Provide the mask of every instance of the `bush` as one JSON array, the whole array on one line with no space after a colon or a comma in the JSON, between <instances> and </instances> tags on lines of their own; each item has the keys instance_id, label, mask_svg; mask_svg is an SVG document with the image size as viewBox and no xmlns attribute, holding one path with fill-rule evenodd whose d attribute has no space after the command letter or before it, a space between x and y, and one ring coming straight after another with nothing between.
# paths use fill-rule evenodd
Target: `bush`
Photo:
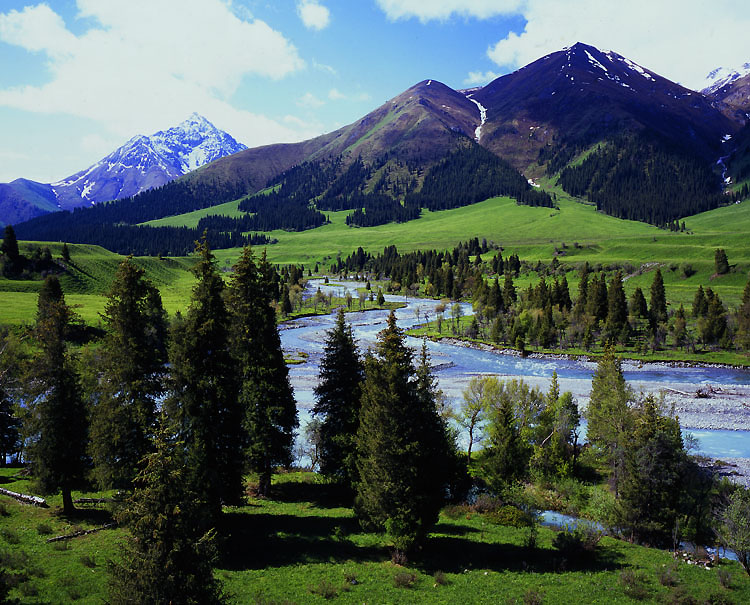
<instances>
[{"instance_id":1,"label":"bush","mask_svg":"<svg viewBox=\"0 0 750 605\"><path fill-rule=\"evenodd\" d=\"M5 503L0 503L0 516L5 517L10 515L10 513Z\"/></svg>"},{"instance_id":2,"label":"bush","mask_svg":"<svg viewBox=\"0 0 750 605\"><path fill-rule=\"evenodd\" d=\"M685 278L689 278L697 272L694 268L690 263L683 263L681 267L682 269L682 274Z\"/></svg>"},{"instance_id":3,"label":"bush","mask_svg":"<svg viewBox=\"0 0 750 605\"><path fill-rule=\"evenodd\" d=\"M542 605L543 601L543 593L540 592L530 587L523 596L523 601L524 605Z\"/></svg>"},{"instance_id":4,"label":"bush","mask_svg":"<svg viewBox=\"0 0 750 605\"><path fill-rule=\"evenodd\" d=\"M20 536L13 530L9 528L4 528L0 530L0 535L7 543L12 545L16 545L20 543Z\"/></svg>"},{"instance_id":5,"label":"bush","mask_svg":"<svg viewBox=\"0 0 750 605\"><path fill-rule=\"evenodd\" d=\"M79 560L83 566L92 569L96 567L97 563L92 555L85 554L80 557Z\"/></svg>"},{"instance_id":6,"label":"bush","mask_svg":"<svg viewBox=\"0 0 750 605\"><path fill-rule=\"evenodd\" d=\"M497 525L510 526L519 528L532 526L533 521L532 516L512 505L506 505L494 511L483 514L487 520Z\"/></svg>"},{"instance_id":7,"label":"bush","mask_svg":"<svg viewBox=\"0 0 750 605\"><path fill-rule=\"evenodd\" d=\"M443 572L439 570L437 571L436 571L433 577L436 585L444 586L448 584L449 583L447 578L444 572Z\"/></svg>"},{"instance_id":8,"label":"bush","mask_svg":"<svg viewBox=\"0 0 750 605\"><path fill-rule=\"evenodd\" d=\"M643 600L649 597L649 591L646 576L642 573L638 573L632 570L625 570L620 573L619 582L623 588L624 594L630 598L637 600Z\"/></svg>"},{"instance_id":9,"label":"bush","mask_svg":"<svg viewBox=\"0 0 750 605\"><path fill-rule=\"evenodd\" d=\"M732 576L730 572L724 569L717 568L717 578L720 586L725 589L732 589Z\"/></svg>"},{"instance_id":10,"label":"bush","mask_svg":"<svg viewBox=\"0 0 750 605\"><path fill-rule=\"evenodd\" d=\"M602 532L591 525L583 523L574 528L567 527L556 535L553 541L553 547L557 549L562 555L569 559L574 560L586 556L593 555L602 536Z\"/></svg>"},{"instance_id":11,"label":"bush","mask_svg":"<svg viewBox=\"0 0 750 605\"><path fill-rule=\"evenodd\" d=\"M310 586L308 590L311 593L322 597L327 600L338 596L338 588L329 580L324 578L320 580L316 586Z\"/></svg>"},{"instance_id":12,"label":"bush","mask_svg":"<svg viewBox=\"0 0 750 605\"><path fill-rule=\"evenodd\" d=\"M37 531L40 536L49 535L53 533L52 528L49 523L42 522L37 525Z\"/></svg>"},{"instance_id":13,"label":"bush","mask_svg":"<svg viewBox=\"0 0 750 605\"><path fill-rule=\"evenodd\" d=\"M477 496L475 501L471 508L474 512L483 513L487 513L497 511L503 506L503 502L498 498L485 493L482 493Z\"/></svg>"},{"instance_id":14,"label":"bush","mask_svg":"<svg viewBox=\"0 0 750 605\"><path fill-rule=\"evenodd\" d=\"M416 582L417 578L416 574L404 571L399 571L401 572L396 573L393 578L394 586L398 588L412 588Z\"/></svg>"},{"instance_id":15,"label":"bush","mask_svg":"<svg viewBox=\"0 0 750 605\"><path fill-rule=\"evenodd\" d=\"M660 584L667 587L676 586L679 582L679 578L677 574L678 563L674 562L668 566L664 565L657 572L657 578Z\"/></svg>"}]
</instances>

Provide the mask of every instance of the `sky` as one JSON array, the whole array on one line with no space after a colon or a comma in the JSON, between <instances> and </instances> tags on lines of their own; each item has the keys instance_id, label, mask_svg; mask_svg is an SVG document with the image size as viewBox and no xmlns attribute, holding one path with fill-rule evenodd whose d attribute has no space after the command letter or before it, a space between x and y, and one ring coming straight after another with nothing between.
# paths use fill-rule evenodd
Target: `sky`
<instances>
[{"instance_id":1,"label":"sky","mask_svg":"<svg viewBox=\"0 0 750 605\"><path fill-rule=\"evenodd\" d=\"M196 111L249 147L307 139L351 123L423 79L435 79L457 89L481 85L578 41L617 52L659 74L691 88L700 88L708 72L719 66L734 68L750 61L750 16L745 0L393 0L45 0L0 0L0 183L22 177L51 183L88 167L136 135L168 129Z\"/></svg>"}]
</instances>

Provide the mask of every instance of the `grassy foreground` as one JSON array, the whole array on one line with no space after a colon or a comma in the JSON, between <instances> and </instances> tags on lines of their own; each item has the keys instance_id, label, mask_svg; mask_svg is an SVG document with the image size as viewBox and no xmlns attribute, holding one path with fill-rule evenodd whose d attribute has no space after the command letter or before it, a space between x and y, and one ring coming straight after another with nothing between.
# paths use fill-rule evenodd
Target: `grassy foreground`
<instances>
[{"instance_id":1,"label":"grassy foreground","mask_svg":"<svg viewBox=\"0 0 750 605\"><path fill-rule=\"evenodd\" d=\"M350 508L344 507L313 473L275 474L272 500L249 499L246 506L226 509L220 532L222 560L215 569L233 603L501 603L630 603L637 590L646 601L683 602L687 594L697 602L750 603L750 580L737 563L723 561L719 569L731 576L728 589L720 584L717 571L675 562L670 552L641 547L606 537L601 540L595 557L567 562L551 544L556 532L541 527L536 546L528 546L528 529L497 525L485 516L464 507L446 507L424 550L405 567L393 565L381 535L361 531ZM109 512L101 506L81 505L80 515L70 519L58 515L59 497L48 498L52 508L44 509L21 504L5 496L0 496L2 523L0 531L0 562L23 577L10 594L22 603L104 603L106 596L106 561L118 556L117 545L126 532L120 527L60 542L47 543L48 537L100 526L109 520ZM31 493L29 480L16 478L17 469L0 469L0 485L9 490ZM665 573L673 568L669 582L664 582ZM75 493L74 497L103 495Z\"/></svg>"}]
</instances>

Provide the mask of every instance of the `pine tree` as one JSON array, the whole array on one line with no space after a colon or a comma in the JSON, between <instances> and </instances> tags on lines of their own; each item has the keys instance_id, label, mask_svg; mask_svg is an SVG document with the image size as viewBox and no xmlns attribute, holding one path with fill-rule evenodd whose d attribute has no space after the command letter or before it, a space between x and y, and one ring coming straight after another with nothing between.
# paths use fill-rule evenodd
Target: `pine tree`
<instances>
[{"instance_id":1,"label":"pine tree","mask_svg":"<svg viewBox=\"0 0 750 605\"><path fill-rule=\"evenodd\" d=\"M616 488L621 479L628 436L633 421L630 403L633 399L633 394L622 373L621 362L615 355L613 347L607 347L603 356L598 363L592 382L592 388L586 414L588 423L587 434L588 441L599 449L613 468Z\"/></svg>"},{"instance_id":2,"label":"pine tree","mask_svg":"<svg viewBox=\"0 0 750 605\"><path fill-rule=\"evenodd\" d=\"M742 299L737 314L737 342L738 346L746 350L750 350L750 279L744 289Z\"/></svg>"},{"instance_id":3,"label":"pine tree","mask_svg":"<svg viewBox=\"0 0 750 605\"><path fill-rule=\"evenodd\" d=\"M634 428L628 436L628 447L625 459L625 472L621 483L618 506L618 526L631 531L631 539L659 546L666 546L672 543L672 533L678 518L687 459L684 449L679 424L676 418L670 418L660 415L654 396L650 395L644 400L642 409L637 413Z\"/></svg>"},{"instance_id":4,"label":"pine tree","mask_svg":"<svg viewBox=\"0 0 750 605\"><path fill-rule=\"evenodd\" d=\"M157 605L180 604L213 604L225 602L219 581L214 578L212 564L216 557L213 530L205 531L205 504L196 493L191 491L192 475L183 458L184 444L174 441L163 429L157 433L154 451L144 458L142 468L135 480L135 489L117 518L120 523L128 525L131 535L122 549L119 561L110 562L109 602L114 604L151 603Z\"/></svg>"},{"instance_id":5,"label":"pine tree","mask_svg":"<svg viewBox=\"0 0 750 605\"><path fill-rule=\"evenodd\" d=\"M628 317L627 304L622 282L622 275L618 270L610 281L610 286L608 292L608 308L605 328L605 332L609 341L624 340L623 337L627 323Z\"/></svg>"},{"instance_id":6,"label":"pine tree","mask_svg":"<svg viewBox=\"0 0 750 605\"><path fill-rule=\"evenodd\" d=\"M237 366L230 353L229 342L229 318L224 299L224 283L215 266L215 260L205 239L195 246L199 257L193 271L197 278L187 316L177 320L173 326L169 356L171 364L171 392L166 405L171 419L175 424L176 432L186 449L187 476L190 488L200 500L209 504L211 513L215 518L221 513L221 502L237 503L242 493L242 445L241 412L237 399Z\"/></svg>"},{"instance_id":7,"label":"pine tree","mask_svg":"<svg viewBox=\"0 0 750 605\"><path fill-rule=\"evenodd\" d=\"M4 467L6 463L6 457L18 452L21 447L21 432L22 424L19 412L19 408L14 400L13 392L15 391L16 383L21 374L20 369L22 358L17 346L18 342L12 335L0 333L0 467Z\"/></svg>"},{"instance_id":8,"label":"pine tree","mask_svg":"<svg viewBox=\"0 0 750 605\"><path fill-rule=\"evenodd\" d=\"M151 440L157 402L164 392L163 377L166 358L166 317L158 290L144 277L145 271L128 258L120 264L111 287L102 317L107 330L102 347L102 368L100 382L100 395L92 410L90 451L94 466L94 474L101 488L130 488L140 460L151 449Z\"/></svg>"},{"instance_id":9,"label":"pine tree","mask_svg":"<svg viewBox=\"0 0 750 605\"><path fill-rule=\"evenodd\" d=\"M75 510L70 490L85 477L87 462L86 451L88 436L87 416L76 374L67 353L64 338L73 314L66 303L57 277L53 275L46 278L39 295L36 329L40 350L34 362L35 399L25 432L30 438L29 455L40 489L48 494L60 490L63 498L63 512L68 515Z\"/></svg>"},{"instance_id":10,"label":"pine tree","mask_svg":"<svg viewBox=\"0 0 750 605\"><path fill-rule=\"evenodd\" d=\"M346 324L344 310L340 307L334 328L327 333L323 356L320 363L319 381L314 390L317 402L313 409L313 414L323 416L321 428L321 470L324 474L335 478L352 488L356 478L356 435L359 424L360 395L364 371L352 333L351 326Z\"/></svg>"},{"instance_id":11,"label":"pine tree","mask_svg":"<svg viewBox=\"0 0 750 605\"><path fill-rule=\"evenodd\" d=\"M5 225L3 242L0 246L0 251L5 256L3 267L5 275L14 275L20 271L22 258L20 254L15 232L11 225Z\"/></svg>"},{"instance_id":12,"label":"pine tree","mask_svg":"<svg viewBox=\"0 0 750 605\"><path fill-rule=\"evenodd\" d=\"M724 249L718 248L715 252L715 273L718 275L723 275L729 273L729 268L728 259L726 253Z\"/></svg>"},{"instance_id":13,"label":"pine tree","mask_svg":"<svg viewBox=\"0 0 750 605\"><path fill-rule=\"evenodd\" d=\"M436 420L435 402L427 392L425 377L413 379L413 351L405 345L403 332L396 325L395 313L391 312L385 329L379 335L375 354L366 357L359 430L357 435L359 480L356 486L355 510L363 525L386 532L394 547L394 558L401 557L422 541L437 518L443 499L443 492L447 479L445 466L440 464L445 458L431 459L444 436L436 434L441 425Z\"/></svg>"},{"instance_id":14,"label":"pine tree","mask_svg":"<svg viewBox=\"0 0 750 605\"><path fill-rule=\"evenodd\" d=\"M650 291L650 303L649 305L652 330L655 329L658 323L666 322L667 318L666 298L663 278L659 267L657 268L653 279Z\"/></svg>"},{"instance_id":15,"label":"pine tree","mask_svg":"<svg viewBox=\"0 0 750 605\"><path fill-rule=\"evenodd\" d=\"M231 315L232 349L239 371L239 401L246 438L245 455L251 469L259 474L259 495L268 496L272 471L276 465L290 465L295 431L299 424L295 402L282 349L274 311L270 304L275 290L270 276L272 269L263 256L257 266L251 248L245 247L235 267L229 291L228 302Z\"/></svg>"},{"instance_id":16,"label":"pine tree","mask_svg":"<svg viewBox=\"0 0 750 605\"><path fill-rule=\"evenodd\" d=\"M702 285L699 285L696 291L693 302L692 307L692 315L696 318L703 317L707 314L708 308L708 302L705 296L705 293Z\"/></svg>"},{"instance_id":17,"label":"pine tree","mask_svg":"<svg viewBox=\"0 0 750 605\"><path fill-rule=\"evenodd\" d=\"M648 317L648 307L642 290L640 287L636 287L631 296L629 308L630 315L631 315L635 318L642 318L644 319Z\"/></svg>"},{"instance_id":18,"label":"pine tree","mask_svg":"<svg viewBox=\"0 0 750 605\"><path fill-rule=\"evenodd\" d=\"M503 297L503 301L506 308L510 307L515 303L517 299L517 295L515 287L513 283L513 278L511 272L507 271L504 276Z\"/></svg>"}]
</instances>

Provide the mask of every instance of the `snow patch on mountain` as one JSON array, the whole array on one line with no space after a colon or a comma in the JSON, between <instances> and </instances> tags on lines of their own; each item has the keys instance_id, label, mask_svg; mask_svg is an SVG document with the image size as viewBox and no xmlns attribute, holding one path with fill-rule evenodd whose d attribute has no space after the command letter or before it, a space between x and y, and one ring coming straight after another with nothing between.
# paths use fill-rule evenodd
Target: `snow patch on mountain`
<instances>
[{"instance_id":1,"label":"snow patch on mountain","mask_svg":"<svg viewBox=\"0 0 750 605\"><path fill-rule=\"evenodd\" d=\"M244 145L238 142L227 133L218 129L200 114L193 113L189 118L177 126L150 136L137 135L97 163L84 170L50 185L65 209L90 203L94 203L127 197L164 184L217 159L247 149Z\"/></svg>"},{"instance_id":2,"label":"snow patch on mountain","mask_svg":"<svg viewBox=\"0 0 750 605\"><path fill-rule=\"evenodd\" d=\"M481 138L481 131L486 121L487 117L487 109L478 101L472 98L472 94L467 94L467 98L476 105L479 110L480 114L480 122L479 126L475 130L475 139L478 144Z\"/></svg>"},{"instance_id":3,"label":"snow patch on mountain","mask_svg":"<svg viewBox=\"0 0 750 605\"><path fill-rule=\"evenodd\" d=\"M705 95L710 95L716 92L722 88L732 83L740 78L750 74L750 62L746 62L739 69L719 67L709 72L701 86L698 90Z\"/></svg>"}]
</instances>

